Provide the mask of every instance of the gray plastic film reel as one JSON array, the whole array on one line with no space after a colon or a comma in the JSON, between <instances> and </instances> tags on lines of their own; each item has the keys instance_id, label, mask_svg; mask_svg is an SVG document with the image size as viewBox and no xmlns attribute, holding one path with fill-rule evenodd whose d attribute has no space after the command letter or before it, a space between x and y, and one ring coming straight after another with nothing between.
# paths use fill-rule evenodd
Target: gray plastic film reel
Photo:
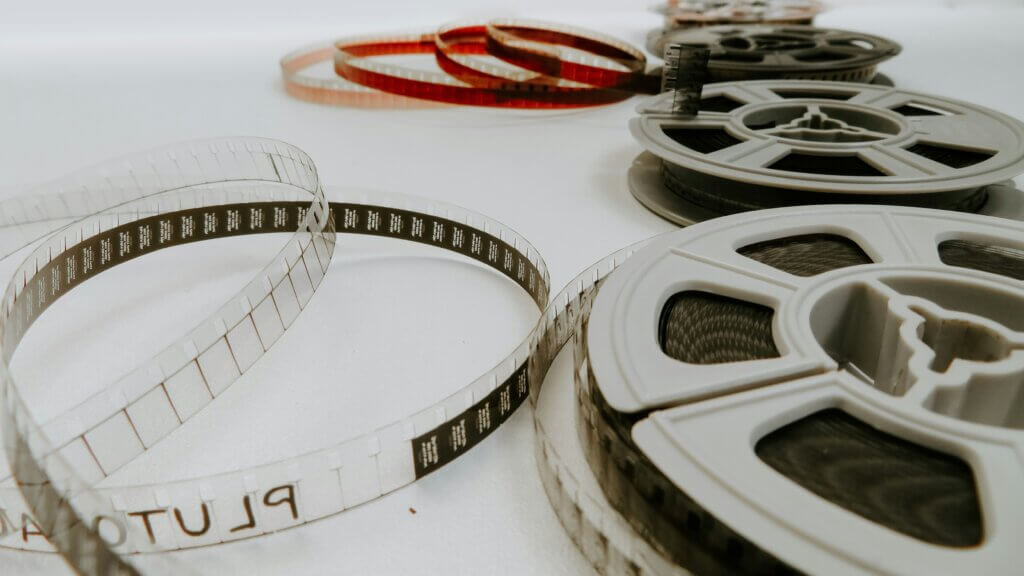
<instances>
[{"instance_id":1,"label":"gray plastic film reel","mask_svg":"<svg viewBox=\"0 0 1024 576\"><path fill-rule=\"evenodd\" d=\"M713 216L760 208L823 203L888 203L971 211L1017 219L1024 217L1024 202L1012 184L1002 183L1024 172L1024 123L979 105L899 89L852 83L769 80L706 85L699 116L684 119L669 114L670 96L659 95L639 105L639 116L630 121L631 132L647 152L638 157L629 173L630 190L638 200L660 216L683 225Z\"/></svg>"},{"instance_id":2,"label":"gray plastic film reel","mask_svg":"<svg viewBox=\"0 0 1024 576\"><path fill-rule=\"evenodd\" d=\"M719 219L665 235L636 254L603 284L595 299L576 362L582 417L578 423L588 458L608 500L667 557L696 573L919 574L1013 573L1023 557L1018 543L1024 530L1024 503L1018 487L1024 480L1024 250L1024 225L1004 220L930 210L888 207L843 206L781 209ZM666 316L681 296L717 299L725 315L699 313L676 328L665 328ZM674 349L668 339L691 337L685 349ZM757 341L767 331L769 350Z\"/></svg>"},{"instance_id":3,"label":"gray plastic film reel","mask_svg":"<svg viewBox=\"0 0 1024 576\"><path fill-rule=\"evenodd\" d=\"M766 79L794 79L860 82L870 82L875 75L877 65L899 54L901 47L891 40L860 32L803 26L763 25L733 26L725 25L667 31L660 35L651 35L647 49L654 54L663 54L667 45L676 44L705 47L711 51L708 69L708 82Z\"/></svg>"}]
</instances>

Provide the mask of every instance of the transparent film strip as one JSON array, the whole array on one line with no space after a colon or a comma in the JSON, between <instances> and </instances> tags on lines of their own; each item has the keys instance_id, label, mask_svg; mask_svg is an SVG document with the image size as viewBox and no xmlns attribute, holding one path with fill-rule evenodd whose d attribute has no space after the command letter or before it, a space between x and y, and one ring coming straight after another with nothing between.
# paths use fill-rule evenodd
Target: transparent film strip
<instances>
[{"instance_id":1,"label":"transparent film strip","mask_svg":"<svg viewBox=\"0 0 1024 576\"><path fill-rule=\"evenodd\" d=\"M23 503L11 485L3 494L4 546L44 551L53 549L19 537L26 530L42 534L82 574L138 574L130 555L217 544L273 532L351 508L402 487L456 459L500 426L529 397L537 399L549 365L583 320L597 283L633 250L619 252L584 272L547 306L549 283L544 262L526 241L495 221L451 206L400 195L367 194L329 204L330 218L314 217L325 204L312 164L290 146L262 141L219 141L195 159L211 160L230 146L258 156L270 145L275 155L302 159L293 166L278 159L255 167L270 170L261 174L228 174L188 179L172 176L166 166L147 174L174 194L154 193L76 222L35 249L12 281L3 322L5 360L9 361L20 338L47 306L93 275L164 246L229 235L284 230L298 219L304 225L270 266L211 319L146 364L72 410L41 426L35 422L5 367L5 438ZM286 330L318 285L334 246L333 229L344 232L401 238L454 251L494 268L520 286L544 312L538 323L507 358L465 387L412 416L328 448L251 468L206 477L145 486L94 487L96 483L152 446L215 399ZM595 565L612 573L636 573L637 566L660 566L657 557L614 511L587 506L589 499L570 488L575 483L537 419L538 459L547 490L559 514L576 514L571 534L586 552L586 542L605 541ZM163 555L156 566L183 574L190 569ZM282 182L303 184L283 195L273 184L283 174ZM312 193L313 206L298 200Z\"/></svg>"},{"instance_id":2,"label":"transparent film strip","mask_svg":"<svg viewBox=\"0 0 1024 576\"><path fill-rule=\"evenodd\" d=\"M269 533L342 511L397 489L457 458L504 422L529 395L525 372L531 344L526 340L502 362L457 392L407 418L328 448L245 470L160 485L89 488L143 452L213 400L280 336L308 298L324 275L334 239L310 227L319 222L345 232L400 238L454 251L493 268L517 283L541 307L548 299L548 276L543 262L527 242L497 222L455 207L399 195L372 194L329 204L330 219L292 199L251 193L241 198L218 191L211 203L209 190L178 185L170 207L154 198L141 207L131 203L117 207L117 213L138 211L106 225L99 224L109 213L92 217L48 240L19 270L13 282L4 327L6 355L9 359L20 337L44 308L93 274L157 248L158 239L188 230L188 242L227 234L230 222L249 226L238 233L274 231L297 219L305 223L294 249L287 248L240 297L229 302L220 313L149 363L41 428L19 398L17 386L8 378L11 454L20 490L29 497L22 508L14 497L4 496L6 546L39 549L17 535L29 524L33 533L45 533L78 572L99 574L134 571L124 555L208 545Z\"/></svg>"},{"instance_id":3,"label":"transparent film strip","mask_svg":"<svg viewBox=\"0 0 1024 576\"><path fill-rule=\"evenodd\" d=\"M686 570L673 565L651 547L607 501L602 494L587 488L583 476L591 474L589 470L573 466L564 451L566 444L557 436L564 433L557 424L547 421L540 407L542 387L552 363L568 344L572 343L574 358L585 358L585 329L593 301L603 281L636 252L650 242L644 241L616 252L588 268L572 280L551 302L534 332L530 366L531 400L534 406L535 456L542 484L555 513L570 537L587 560L600 574L630 576L652 575L679 576L689 574ZM560 414L562 418L575 416ZM552 381L551 386L561 385Z\"/></svg>"},{"instance_id":4,"label":"transparent film strip","mask_svg":"<svg viewBox=\"0 0 1024 576\"><path fill-rule=\"evenodd\" d=\"M3 544L19 547L12 534L24 533L29 527L44 534L75 570L85 574L132 573L135 569L111 550L128 542L132 529L123 520L122 501L94 491L91 486L167 435L213 397L213 373L221 392L271 346L283 328L277 302L288 289L295 315L319 284L334 248L333 227L316 171L308 156L292 146L268 139L210 139L168 147L100 166L61 181L20 202L25 207L38 198L35 214L52 223L100 207L100 212L71 223L38 245L15 272L5 293L0 328L3 340L4 437L9 471L25 499L19 500L9 478L3 493ZM240 293L174 345L61 417L43 426L35 421L7 367L22 337L41 313L80 283L116 265L161 248L207 239L262 232L286 232L292 235L284 248ZM278 316L277 331L269 321L271 305ZM48 202L56 197L58 209L48 214ZM174 381L183 393L172 400ZM205 364L212 378L205 377L200 368Z\"/></svg>"}]
</instances>

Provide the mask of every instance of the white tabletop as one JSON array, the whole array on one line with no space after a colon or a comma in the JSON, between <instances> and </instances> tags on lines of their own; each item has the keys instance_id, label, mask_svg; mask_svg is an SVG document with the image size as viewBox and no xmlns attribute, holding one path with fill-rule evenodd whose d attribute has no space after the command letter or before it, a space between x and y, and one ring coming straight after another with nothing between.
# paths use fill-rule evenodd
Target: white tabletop
<instances>
[{"instance_id":1,"label":"white tabletop","mask_svg":"<svg viewBox=\"0 0 1024 576\"><path fill-rule=\"evenodd\" d=\"M627 192L626 170L640 150L625 128L638 100L590 110L552 113L465 108L390 111L326 107L295 100L284 93L276 61L294 47L344 35L435 27L450 20L514 16L584 25L642 46L647 31L661 24L649 4L604 0L549 2L476 1L345 3L320 0L150 3L122 0L20 3L3 8L0 26L0 188L6 194L108 158L170 142L219 135L258 135L291 142L311 154L328 186L401 191L456 203L503 221L526 237L545 255L556 290L587 265L627 244L675 228L643 209ZM529 304L504 282L437 253L384 240L346 239L321 297L252 372L189 424L110 480L114 483L155 481L218 472L324 446L406 414L469 381L507 353L533 322ZM212 573L279 574L590 574L590 569L569 540L545 498L534 463L531 414L524 408L507 425L459 461L408 488L346 513L268 537L179 554L182 560ZM49 410L59 410L61 399L108 382L190 326L241 285L274 241L220 242L213 250L189 247L148 258L83 286L39 321L15 361L15 373ZM866 31L901 42L904 53L880 67L898 86L976 102L1024 118L1020 59L1024 52L1024 1L837 2L816 24ZM56 557L0 551L0 573L66 574L69 569ZM564 361L550 378L564 383L571 373ZM134 330L144 322L159 327L142 337ZM94 358L101 350L112 354L101 366Z\"/></svg>"}]
</instances>

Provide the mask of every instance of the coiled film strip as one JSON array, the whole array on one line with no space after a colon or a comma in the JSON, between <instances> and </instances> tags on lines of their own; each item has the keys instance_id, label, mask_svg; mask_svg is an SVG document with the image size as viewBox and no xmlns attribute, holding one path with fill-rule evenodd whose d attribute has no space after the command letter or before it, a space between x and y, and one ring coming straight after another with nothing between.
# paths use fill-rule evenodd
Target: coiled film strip
<instances>
[{"instance_id":1,"label":"coiled film strip","mask_svg":"<svg viewBox=\"0 0 1024 576\"><path fill-rule=\"evenodd\" d=\"M315 169L307 155L289 145L258 139L240 140L220 139L188 144L150 152L62 180L34 196L4 203L12 215L20 205L28 219L56 205L46 216L74 220L33 250L15 273L5 293L2 326L4 358L5 442L10 470L24 496L27 508L8 508L18 500L6 491L3 533L43 533L76 570L86 573L131 573L131 567L115 555L101 536L101 530L113 531L114 543L127 543L123 498L103 498L89 487L160 440L246 371L272 344L307 302L320 281L333 249L333 228ZM36 318L67 292L105 270L161 248L208 239L256 233L292 231L293 237L262 272L209 320L110 387L43 427L34 421L7 367L19 342Z\"/></svg>"},{"instance_id":2,"label":"coiled film strip","mask_svg":"<svg viewBox=\"0 0 1024 576\"><path fill-rule=\"evenodd\" d=\"M436 404L404 420L328 449L243 471L165 485L91 489L91 485L146 450L220 394L280 337L320 283L332 250L334 217L341 231L406 239L452 250L497 269L521 286L539 305L547 300L547 278L543 263L526 241L494 222L452 207L398 196L376 198L378 204L357 201L325 204L312 163L289 146L246 141L217 141L151 153L133 162L118 162L107 168L134 167L115 182L154 181L143 207L117 201L108 212L75 224L35 251L15 276L3 325L8 359L21 335L48 305L91 276L155 249L226 235L290 230L298 218L304 225L299 237L240 296L160 356L81 405L42 427L35 425L12 380L7 377L9 459L28 508L16 508L17 498L5 493L5 545L33 548L39 539L18 539L27 532L44 534L78 572L89 574L135 573L135 568L121 555L212 544L267 533L341 511L391 491L446 464L495 430L527 396L525 373L527 343L488 373ZM285 196L225 194L224 185L245 181L242 191L264 184L314 190L321 213ZM127 211L132 214L113 225L103 219ZM113 181L104 174L96 184L100 192ZM173 190L170 210L158 197ZM238 167L239 174L221 169L225 164ZM178 209L201 201L201 207Z\"/></svg>"},{"instance_id":3,"label":"coiled film strip","mask_svg":"<svg viewBox=\"0 0 1024 576\"><path fill-rule=\"evenodd\" d=\"M38 540L18 537L45 535L76 571L85 574L138 574L129 555L225 542L275 531L345 509L389 492L451 462L498 427L541 384L548 365L567 340L592 282L613 270L616 256L584 272L547 308L542 321L505 361L470 385L410 418L328 449L244 471L152 486L93 488L93 482L145 450L208 403L247 367L287 328L284 308L299 313L291 295L310 297L317 283L302 278L321 275L320 263L331 246L335 218L339 230L409 239L460 252L499 270L522 287L540 305L547 300L547 277L543 262L526 242L494 222L451 208L429 203L419 211L395 208L394 204L423 202L404 197L373 198L380 203L331 203L321 232L303 230L265 273L280 280L272 292L263 274L246 289L246 297L228 303L218 315L126 379L43 427L34 422L29 407L22 403L14 380L5 372L5 442L17 486L26 499L22 509L12 493L4 493L5 545L31 549ZM249 197L251 187L266 183L293 188L293 179L323 198L311 164L296 150L283 144L260 141L228 141L193 144L149 153L134 161L118 161L102 169L94 192L86 185L82 204L60 201L65 216L88 212L109 187L125 192L132 188L111 183L149 181L144 209L119 197L99 206L112 206L105 212L77 222L35 250L11 285L20 298L10 300L12 313L4 316L4 335L15 343L41 308L27 305L44 293L48 304L87 279L78 272L98 244L105 269L161 247L150 243L164 237L168 246L225 234L285 231L306 206L291 199L280 201L265 193ZM226 158L253 161L252 172L236 174L219 171ZM30 220L46 212L32 199L20 200ZM274 302L280 323L258 311L265 302ZM165 569L187 574L191 570L161 555ZM210 193L215 201L206 206L181 210L182 204L196 203ZM301 252L303 234L324 236L320 250L311 240ZM270 208L275 212L273 231L262 227ZM265 298L255 307L248 296L254 289ZM123 179L109 177L114 168L128 170ZM228 220L241 226L228 231L219 226ZM160 202L164 192L173 192L169 206ZM115 216L127 211L129 223L119 223ZM149 166L148 178L140 178L139 166ZM236 324L223 320L228 313L241 318ZM47 261L36 271L37 257ZM8 321L21 328L11 333Z\"/></svg>"},{"instance_id":4,"label":"coiled film strip","mask_svg":"<svg viewBox=\"0 0 1024 576\"><path fill-rule=\"evenodd\" d=\"M485 24L454 24L442 26L436 33L348 38L335 41L332 47L318 45L289 54L280 62L287 91L297 97L322 103L362 106L409 106L418 101L479 106L544 109L601 105L623 100L638 92L655 93L660 79L646 73L646 59L641 51L614 38L587 31L546 23L516 20L495 20ZM400 54L432 54L443 73L418 70L374 61L373 57ZM332 57L338 78L325 79L303 74L305 69ZM493 56L512 66L497 66L481 59L481 55Z\"/></svg>"}]
</instances>

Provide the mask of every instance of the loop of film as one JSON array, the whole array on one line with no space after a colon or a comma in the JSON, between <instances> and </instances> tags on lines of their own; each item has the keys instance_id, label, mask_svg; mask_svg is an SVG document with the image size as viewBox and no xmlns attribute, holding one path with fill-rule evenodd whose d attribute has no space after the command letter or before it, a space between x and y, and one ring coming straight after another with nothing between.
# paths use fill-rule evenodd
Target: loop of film
<instances>
[{"instance_id":1,"label":"loop of film","mask_svg":"<svg viewBox=\"0 0 1024 576\"><path fill-rule=\"evenodd\" d=\"M549 280L544 262L528 242L495 221L452 206L399 195L368 194L343 202L326 203L313 165L304 154L285 144L246 140L213 142L208 146L185 145L187 165L179 148L154 154L171 162L148 164L151 185L137 190L137 199L128 201L130 186L108 200L86 186L80 193L93 198L69 198L66 206L107 206L106 210L66 226L37 247L16 272L8 289L2 320L4 354L5 436L13 480L2 493L3 546L36 550L59 550L78 573L89 574L136 573L129 555L215 544L265 534L333 514L389 493L453 461L500 426L528 396L527 363L537 342L533 334L496 366L460 390L409 417L334 446L278 462L204 478L147 486L96 488L95 484L153 446L215 399L275 343L309 301L328 269L337 231L405 239L453 251L491 267L518 284L541 309L548 300ZM121 263L166 247L226 236L287 231L299 227L284 249L241 293L185 337L103 391L50 422L36 423L6 367L22 336L48 307L82 282ZM132 182L140 178L131 170L119 181ZM115 180L103 176L96 190ZM73 215L80 211L64 208L56 214ZM29 214L46 213L36 205Z\"/></svg>"},{"instance_id":2,"label":"loop of film","mask_svg":"<svg viewBox=\"0 0 1024 576\"><path fill-rule=\"evenodd\" d=\"M147 154L149 186L104 197L106 183L143 181L140 174L107 176L110 166L135 166L133 162L105 165L97 188L82 187L69 194L63 185L48 188L68 197L52 212L24 197L15 201L42 222L54 214L74 218L94 206L105 207L100 212L75 221L37 244L10 282L0 325L3 335L4 436L11 476L0 491L0 546L61 553L76 573L94 575L140 574L132 555L219 544L275 532L343 511L407 485L457 459L503 424L528 398L536 405L550 363L575 335L598 284L640 245L619 251L584 271L549 302L549 278L544 262L530 243L495 221L453 206L401 195L366 193L345 202L326 202L314 166L304 154L287 144L256 140L225 140L176 147ZM537 324L509 356L467 386L407 418L330 447L280 461L207 477L146 486L96 487L96 483L149 449L219 396L272 347L313 296L329 266L337 232L400 238L453 251L493 268L517 284L543 311ZM86 280L121 263L167 247L227 236L288 231L299 225L286 246L243 292L185 337L102 392L47 423L36 423L7 367L20 339L48 306ZM657 574L673 574L610 508L598 534L610 530L608 572L658 565ZM546 484L572 485L572 477L538 418L538 464ZM170 555L158 554L147 559L151 570L194 573ZM234 170L222 168L227 158L245 157L253 166L237 163ZM577 497L563 489L552 500ZM189 152L190 165L181 164L182 149ZM148 161L152 158L170 159L170 164ZM23 225L34 217L18 216Z\"/></svg>"},{"instance_id":3,"label":"loop of film","mask_svg":"<svg viewBox=\"0 0 1024 576\"><path fill-rule=\"evenodd\" d=\"M2 530L8 537L3 544L26 548L40 545L25 537L38 531L82 573L130 573L130 566L112 553L110 543L127 544L130 530L121 520L125 498L101 496L90 487L181 425L204 403L195 374L204 363L212 377L200 379L207 394L227 388L276 340L270 306L280 325L291 322L319 284L334 247L333 225L315 167L303 152L287 144L261 139L217 139L177 145L111 163L40 188L29 198L7 202L25 206L38 201L28 214L74 220L38 244L13 274L4 296L0 325L3 349L4 436L11 476L25 499L19 499L9 478L3 491ZM200 240L263 232L292 232L287 244L241 292L183 338L106 389L55 420L44 424L35 421L7 367L23 335L49 306L82 282L123 262L166 247ZM181 395L171 401L172 382L178 382ZM98 207L101 211L79 219L80 215Z\"/></svg>"},{"instance_id":4,"label":"loop of film","mask_svg":"<svg viewBox=\"0 0 1024 576\"><path fill-rule=\"evenodd\" d=\"M534 109L552 109L604 105L624 100L638 93L656 93L659 77L646 71L646 58L641 50L617 39L597 33L549 23L520 20L497 20L486 23L458 23L441 26L437 31L419 34L385 35L345 38L296 50L282 58L280 66L287 91L295 97L324 104L364 107L417 107L449 104ZM376 56L411 54L433 55L441 72L432 72L375 61ZM336 76L323 78L306 72L310 67L332 60ZM494 65L480 56L492 56L504 64Z\"/></svg>"}]
</instances>

